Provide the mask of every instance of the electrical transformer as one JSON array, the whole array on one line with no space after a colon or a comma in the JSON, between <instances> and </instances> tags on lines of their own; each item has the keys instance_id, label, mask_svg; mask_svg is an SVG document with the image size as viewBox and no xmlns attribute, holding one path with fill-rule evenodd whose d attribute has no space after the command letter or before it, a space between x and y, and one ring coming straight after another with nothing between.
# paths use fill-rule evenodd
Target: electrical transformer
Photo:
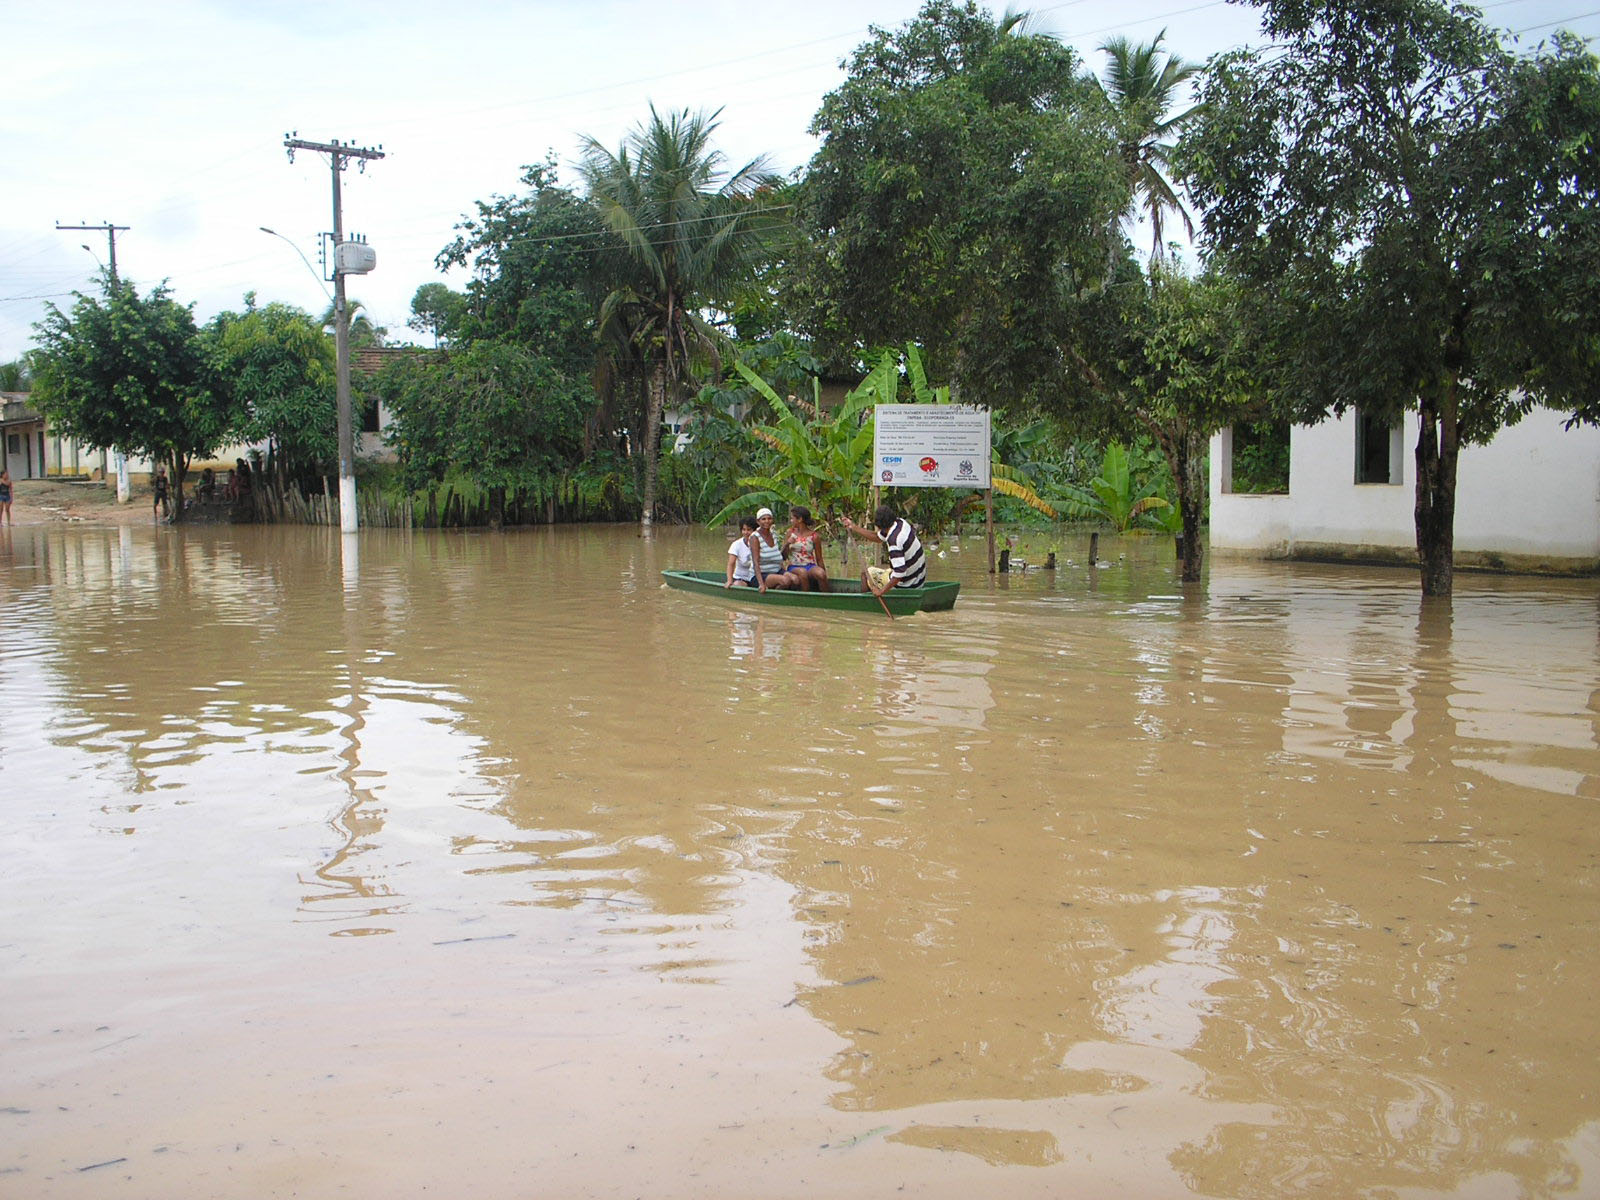
<instances>
[{"instance_id":1,"label":"electrical transformer","mask_svg":"<svg viewBox=\"0 0 1600 1200\"><path fill-rule=\"evenodd\" d=\"M345 241L337 244L335 248L335 270L337 274L364 274L372 271L376 265L376 254L374 248L363 242Z\"/></svg>"}]
</instances>

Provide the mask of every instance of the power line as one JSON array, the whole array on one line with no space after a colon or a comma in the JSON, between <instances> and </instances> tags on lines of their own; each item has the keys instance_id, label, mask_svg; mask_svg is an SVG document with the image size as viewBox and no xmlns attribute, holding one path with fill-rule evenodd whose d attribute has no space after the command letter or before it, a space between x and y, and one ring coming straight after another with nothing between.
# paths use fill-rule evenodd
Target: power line
<instances>
[{"instance_id":1,"label":"power line","mask_svg":"<svg viewBox=\"0 0 1600 1200\"><path fill-rule=\"evenodd\" d=\"M1060 41L1071 41L1117 31L1142 24L1146 24L1213 8L1223 7L1228 0L1208 0L1208 2L1190 7L1172 10L1136 20L1125 21L1091 30L1055 35Z\"/></svg>"},{"instance_id":2,"label":"power line","mask_svg":"<svg viewBox=\"0 0 1600 1200\"><path fill-rule=\"evenodd\" d=\"M1600 10L1596 10L1586 13L1578 14L1564 18L1524 27L1510 32L1517 34L1526 33L1558 26L1565 26L1569 23L1600 16Z\"/></svg>"},{"instance_id":3,"label":"power line","mask_svg":"<svg viewBox=\"0 0 1600 1200\"><path fill-rule=\"evenodd\" d=\"M16 303L40 300L61 298L77 294L74 290L69 292L53 293L23 296L0 297L0 303Z\"/></svg>"}]
</instances>

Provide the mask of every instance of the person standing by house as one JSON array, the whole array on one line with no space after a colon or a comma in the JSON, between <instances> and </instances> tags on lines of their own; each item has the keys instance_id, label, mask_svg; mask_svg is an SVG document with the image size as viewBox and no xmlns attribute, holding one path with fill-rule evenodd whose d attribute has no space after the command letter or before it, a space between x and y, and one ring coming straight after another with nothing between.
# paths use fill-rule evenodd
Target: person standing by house
<instances>
[{"instance_id":1,"label":"person standing by house","mask_svg":"<svg viewBox=\"0 0 1600 1200\"><path fill-rule=\"evenodd\" d=\"M0 467L0 521L7 525L13 524L12 513L12 480L8 469Z\"/></svg>"},{"instance_id":2,"label":"person standing by house","mask_svg":"<svg viewBox=\"0 0 1600 1200\"><path fill-rule=\"evenodd\" d=\"M165 465L159 465L152 481L153 511L153 518L158 517L170 519L170 492L169 481Z\"/></svg>"},{"instance_id":3,"label":"person standing by house","mask_svg":"<svg viewBox=\"0 0 1600 1200\"><path fill-rule=\"evenodd\" d=\"M858 525L847 517L840 518L847 529L860 538L880 542L888 549L890 567L870 566L863 569L862 585L880 597L894 587L910 588L921 587L926 579L926 559L922 543L910 522L895 515L889 507L880 505L875 512L871 529Z\"/></svg>"}]
</instances>

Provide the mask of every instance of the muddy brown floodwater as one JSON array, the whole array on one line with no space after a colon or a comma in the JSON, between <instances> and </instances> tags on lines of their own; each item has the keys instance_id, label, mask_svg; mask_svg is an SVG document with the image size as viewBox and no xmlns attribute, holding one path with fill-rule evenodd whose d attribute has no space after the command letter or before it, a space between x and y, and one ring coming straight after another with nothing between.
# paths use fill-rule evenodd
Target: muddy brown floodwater
<instances>
[{"instance_id":1,"label":"muddy brown floodwater","mask_svg":"<svg viewBox=\"0 0 1600 1200\"><path fill-rule=\"evenodd\" d=\"M1181 592L1165 542L1107 543L1108 563L989 579L979 544L946 542L936 571L965 585L955 612L900 619L751 612L661 588L661 567L721 564L724 540L706 532L563 529L476 536L362 533L345 560L339 535L306 529L122 529L43 525L0 532L0 1196L33 1198L438 1197L1498 1197L1600 1195L1600 648L1596 582L1460 577L1453 606L1423 606L1413 572L1216 561L1203 588Z\"/></svg>"}]
</instances>

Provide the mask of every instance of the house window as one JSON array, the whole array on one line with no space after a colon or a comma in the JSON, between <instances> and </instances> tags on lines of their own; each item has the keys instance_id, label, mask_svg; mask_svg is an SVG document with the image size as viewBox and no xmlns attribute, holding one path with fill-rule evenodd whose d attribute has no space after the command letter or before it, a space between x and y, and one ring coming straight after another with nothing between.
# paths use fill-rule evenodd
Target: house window
<instances>
[{"instance_id":1,"label":"house window","mask_svg":"<svg viewBox=\"0 0 1600 1200\"><path fill-rule=\"evenodd\" d=\"M1356 413L1355 484L1384 484L1397 485L1402 483L1401 465L1403 460L1401 441L1402 427L1388 418L1374 415L1358 409Z\"/></svg>"},{"instance_id":2,"label":"house window","mask_svg":"<svg viewBox=\"0 0 1600 1200\"><path fill-rule=\"evenodd\" d=\"M7 449L9 454L21 454L21 440L19 434L7 434Z\"/></svg>"},{"instance_id":3,"label":"house window","mask_svg":"<svg viewBox=\"0 0 1600 1200\"><path fill-rule=\"evenodd\" d=\"M1289 490L1290 450L1290 429L1287 422L1261 421L1237 423L1223 433L1222 492L1227 493L1250 494L1286 494Z\"/></svg>"}]
</instances>

